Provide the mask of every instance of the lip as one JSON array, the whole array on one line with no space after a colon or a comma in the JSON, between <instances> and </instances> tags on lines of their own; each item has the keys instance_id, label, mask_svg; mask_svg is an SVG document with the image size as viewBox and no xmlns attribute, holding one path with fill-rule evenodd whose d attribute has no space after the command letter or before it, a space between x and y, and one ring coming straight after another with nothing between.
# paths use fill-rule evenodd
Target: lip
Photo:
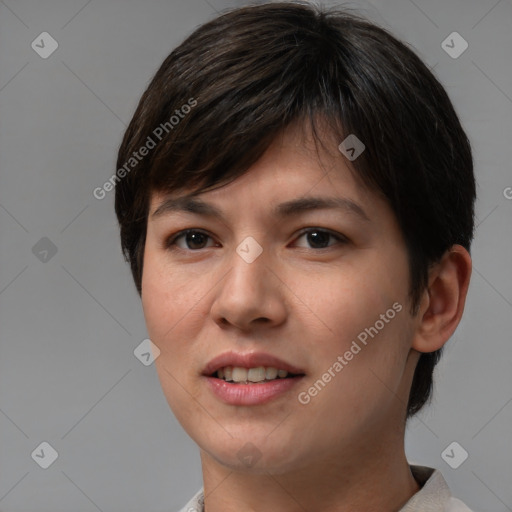
<instances>
[{"instance_id":1,"label":"lip","mask_svg":"<svg viewBox=\"0 0 512 512\"><path fill-rule=\"evenodd\" d=\"M219 369L228 366L247 368L254 368L262 366L267 367L272 367L285 370L289 373L296 374L305 374L304 370L293 365L277 357L270 354L260 352L242 353L237 353L233 351L229 351L219 355L211 360L204 369L202 375L210 377Z\"/></svg>"},{"instance_id":2,"label":"lip","mask_svg":"<svg viewBox=\"0 0 512 512\"><path fill-rule=\"evenodd\" d=\"M280 378L267 382L263 382L246 384L239 384L228 382L218 378L207 376L205 377L207 386L214 395L223 402L230 405L239 406L252 406L264 404L291 391L304 377L304 375L294 377Z\"/></svg>"}]
</instances>

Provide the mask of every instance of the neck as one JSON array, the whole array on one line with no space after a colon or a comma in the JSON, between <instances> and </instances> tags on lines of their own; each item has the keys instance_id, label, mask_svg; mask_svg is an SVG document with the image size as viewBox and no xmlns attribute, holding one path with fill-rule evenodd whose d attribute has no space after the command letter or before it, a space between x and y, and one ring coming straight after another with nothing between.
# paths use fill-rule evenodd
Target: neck
<instances>
[{"instance_id":1,"label":"neck","mask_svg":"<svg viewBox=\"0 0 512 512\"><path fill-rule=\"evenodd\" d=\"M328 456L320 457L305 467L282 473L266 471L257 474L246 472L239 472L221 465L201 450L205 499L205 512L261 512L269 510L279 510L283 512L302 512L306 510L320 510L324 512L387 511L399 511L406 502L419 490L419 486L413 476L404 453L402 436L401 449L387 445L381 442L379 447L373 446L356 447L357 458L347 453L332 458Z\"/></svg>"}]
</instances>

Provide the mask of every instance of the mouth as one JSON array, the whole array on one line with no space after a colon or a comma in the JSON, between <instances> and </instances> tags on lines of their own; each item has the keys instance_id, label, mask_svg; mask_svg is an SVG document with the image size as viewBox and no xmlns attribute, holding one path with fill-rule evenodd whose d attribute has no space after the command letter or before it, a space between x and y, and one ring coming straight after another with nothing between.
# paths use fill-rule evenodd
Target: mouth
<instances>
[{"instance_id":1,"label":"mouth","mask_svg":"<svg viewBox=\"0 0 512 512\"><path fill-rule=\"evenodd\" d=\"M210 361L205 367L202 374L206 376L221 379L227 382L244 383L256 383L300 376L304 376L306 371L270 354L260 352L238 353L233 351L229 351L221 354Z\"/></svg>"},{"instance_id":2,"label":"mouth","mask_svg":"<svg viewBox=\"0 0 512 512\"><path fill-rule=\"evenodd\" d=\"M226 352L210 361L206 366L202 374L208 387L215 396L223 402L231 405L248 406L263 404L268 402L291 391L306 374L304 370L269 354L261 353L248 353L244 354L232 352Z\"/></svg>"},{"instance_id":3,"label":"mouth","mask_svg":"<svg viewBox=\"0 0 512 512\"><path fill-rule=\"evenodd\" d=\"M225 366L208 376L228 382L238 384L250 384L271 382L277 379L283 379L304 376L304 373L292 373L281 368L260 366L251 368L247 368L235 366Z\"/></svg>"}]
</instances>

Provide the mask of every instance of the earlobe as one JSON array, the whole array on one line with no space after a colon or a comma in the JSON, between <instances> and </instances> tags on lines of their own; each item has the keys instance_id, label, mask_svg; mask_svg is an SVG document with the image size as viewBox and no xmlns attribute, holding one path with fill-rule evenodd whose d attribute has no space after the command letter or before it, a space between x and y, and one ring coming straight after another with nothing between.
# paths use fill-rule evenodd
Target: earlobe
<instances>
[{"instance_id":1,"label":"earlobe","mask_svg":"<svg viewBox=\"0 0 512 512\"><path fill-rule=\"evenodd\" d=\"M442 347L448 340L454 332L462 317L470 279L472 267L471 257L466 249L460 245L456 244L451 247L443 256L441 260L430 271L428 288L425 292L420 307L412 348L420 352L432 352Z\"/></svg>"}]
</instances>

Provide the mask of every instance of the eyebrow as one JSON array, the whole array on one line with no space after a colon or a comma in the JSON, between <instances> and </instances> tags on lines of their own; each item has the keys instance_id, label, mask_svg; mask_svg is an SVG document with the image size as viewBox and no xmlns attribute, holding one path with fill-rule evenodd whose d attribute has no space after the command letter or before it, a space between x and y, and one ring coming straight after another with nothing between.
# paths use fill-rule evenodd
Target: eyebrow
<instances>
[{"instance_id":1,"label":"eyebrow","mask_svg":"<svg viewBox=\"0 0 512 512\"><path fill-rule=\"evenodd\" d=\"M340 197L305 197L287 201L276 206L273 211L274 216L280 218L284 218L305 212L322 209L335 209L354 214L364 221L371 221L361 206L349 199ZM222 211L215 206L190 196L185 196L178 198L169 198L164 200L150 216L154 219L173 212L186 212L216 218L220 220L224 219Z\"/></svg>"}]
</instances>

